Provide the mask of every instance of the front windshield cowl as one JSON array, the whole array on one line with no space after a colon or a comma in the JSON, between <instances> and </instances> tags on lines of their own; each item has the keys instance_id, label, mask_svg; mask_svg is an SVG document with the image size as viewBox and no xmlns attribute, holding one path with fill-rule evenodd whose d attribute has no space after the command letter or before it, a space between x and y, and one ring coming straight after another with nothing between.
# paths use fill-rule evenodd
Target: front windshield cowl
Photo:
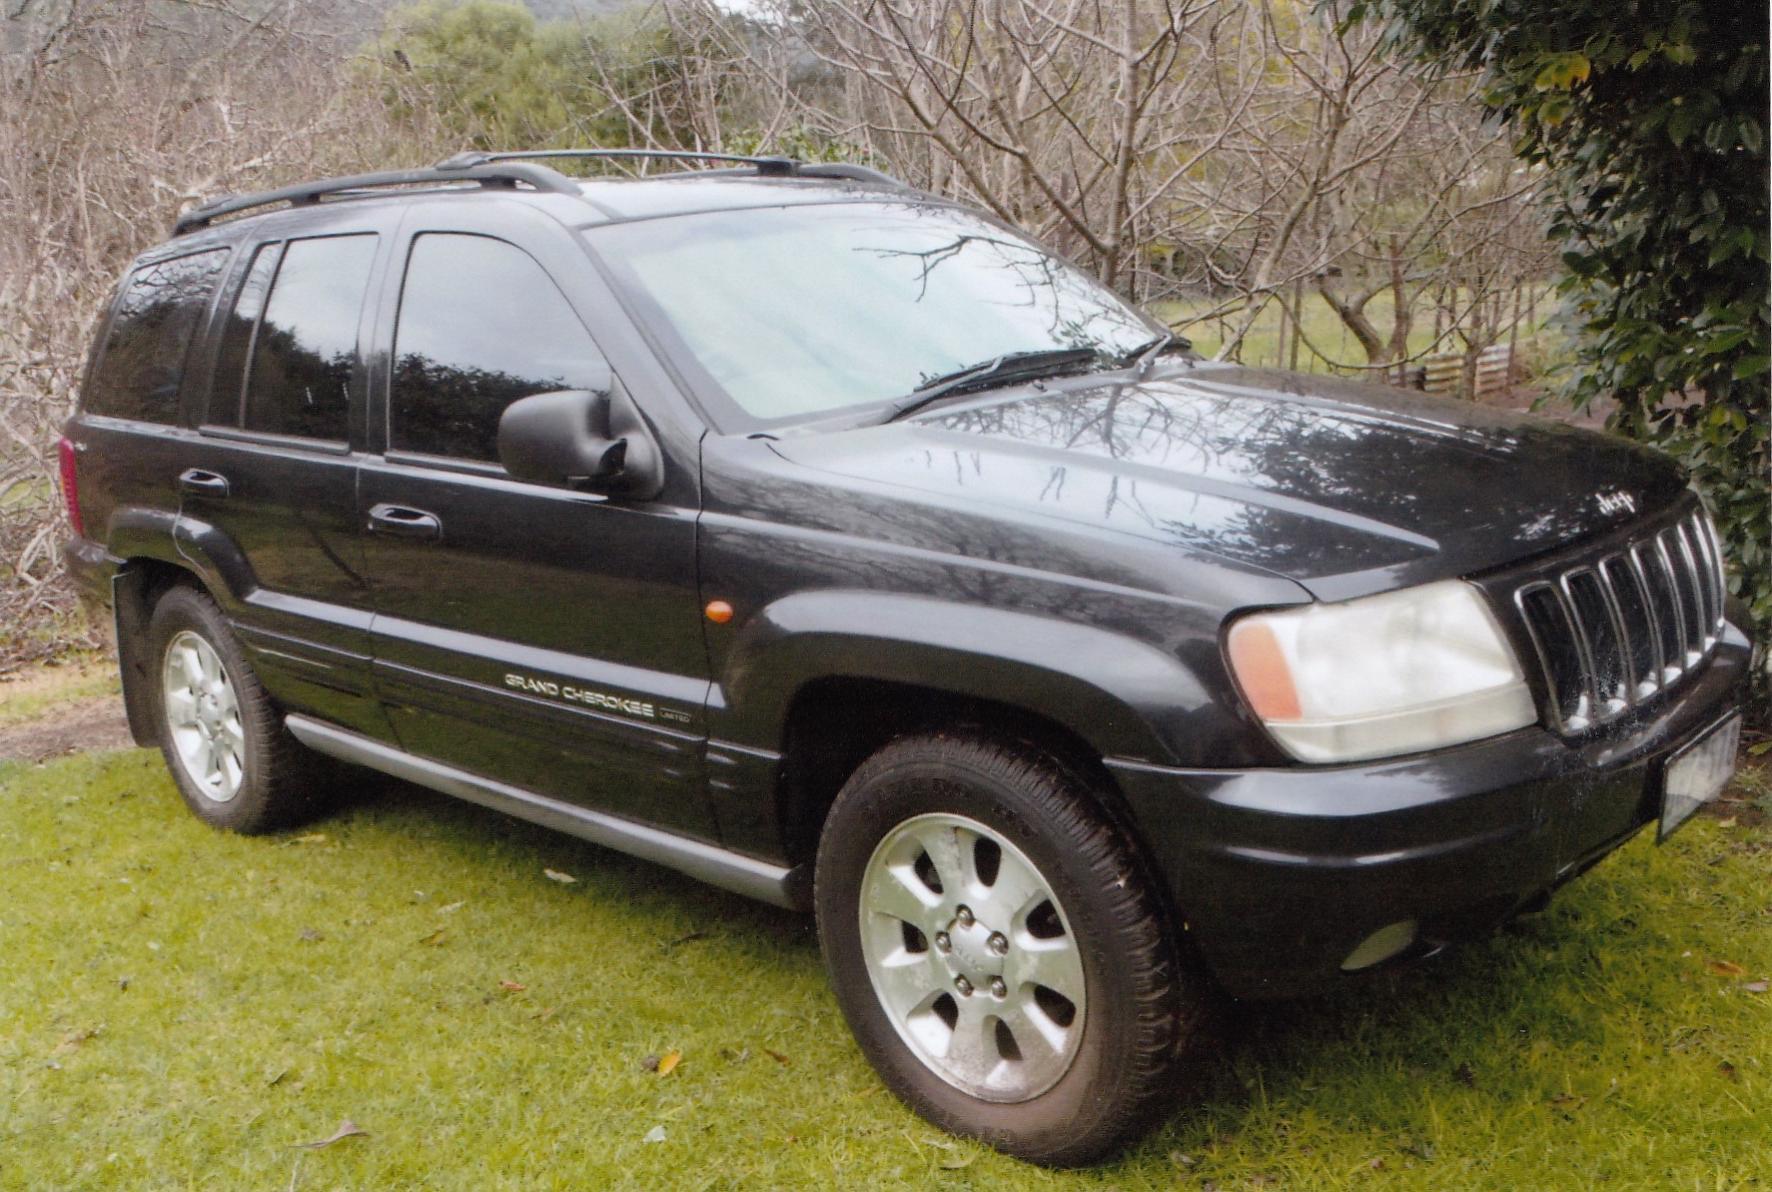
<instances>
[{"instance_id":1,"label":"front windshield cowl","mask_svg":"<svg viewBox=\"0 0 1772 1192\"><path fill-rule=\"evenodd\" d=\"M621 284L631 305L687 376L704 411L719 431L734 434L889 409L941 377L996 358L1069 351L1090 353L1105 362L1124 360L1165 331L1087 274L1007 228L975 213L940 202L859 201L700 213L587 228L585 238Z\"/></svg>"}]
</instances>

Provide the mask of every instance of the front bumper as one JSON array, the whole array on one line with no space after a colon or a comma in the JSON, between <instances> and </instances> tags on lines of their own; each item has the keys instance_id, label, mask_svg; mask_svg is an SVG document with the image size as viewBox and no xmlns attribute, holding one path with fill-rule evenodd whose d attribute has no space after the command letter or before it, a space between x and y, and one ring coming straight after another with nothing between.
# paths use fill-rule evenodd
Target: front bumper
<instances>
[{"instance_id":1,"label":"front bumper","mask_svg":"<svg viewBox=\"0 0 1772 1192\"><path fill-rule=\"evenodd\" d=\"M1226 991L1243 998L1280 998L1319 991L1344 979L1343 963L1374 931L1409 919L1418 924L1416 942L1399 960L1489 932L1516 912L1597 861L1659 815L1660 769L1666 757L1716 723L1738 704L1750 663L1751 644L1730 624L1708 665L1666 700L1590 739L1565 740L1540 727L1386 763L1236 771L1182 770L1106 758L1169 887L1189 940Z\"/></svg>"}]
</instances>

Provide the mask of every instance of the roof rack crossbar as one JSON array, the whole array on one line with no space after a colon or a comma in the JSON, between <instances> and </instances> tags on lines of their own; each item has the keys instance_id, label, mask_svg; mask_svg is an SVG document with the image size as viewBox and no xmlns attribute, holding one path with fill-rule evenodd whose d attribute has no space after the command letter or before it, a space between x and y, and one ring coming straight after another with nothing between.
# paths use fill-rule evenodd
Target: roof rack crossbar
<instances>
[{"instance_id":1,"label":"roof rack crossbar","mask_svg":"<svg viewBox=\"0 0 1772 1192\"><path fill-rule=\"evenodd\" d=\"M377 188L476 181L486 187L513 186L522 183L541 191L578 195L582 193L574 181L545 166L520 163L509 164L475 163L460 167L380 172L308 182L272 190L242 195L228 195L206 202L179 216L174 227L174 236L208 226L219 218L255 208L277 204L312 205L329 196L358 195Z\"/></svg>"},{"instance_id":2,"label":"roof rack crossbar","mask_svg":"<svg viewBox=\"0 0 1772 1192\"><path fill-rule=\"evenodd\" d=\"M786 156L761 156L699 151L624 148L620 149L575 149L492 152L471 151L462 153L437 164L438 170L461 170L495 162L554 158L581 159L702 160L754 167L760 176L846 179L902 187L896 179L869 167L847 163L806 162Z\"/></svg>"}]
</instances>

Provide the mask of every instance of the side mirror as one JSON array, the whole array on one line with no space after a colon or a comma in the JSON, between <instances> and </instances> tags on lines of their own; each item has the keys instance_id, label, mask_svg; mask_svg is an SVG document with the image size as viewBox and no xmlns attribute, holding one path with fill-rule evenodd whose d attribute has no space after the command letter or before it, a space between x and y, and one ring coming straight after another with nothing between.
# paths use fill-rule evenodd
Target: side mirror
<instances>
[{"instance_id":1,"label":"side mirror","mask_svg":"<svg viewBox=\"0 0 1772 1192\"><path fill-rule=\"evenodd\" d=\"M663 482L660 455L637 412L624 394L583 390L566 390L533 395L512 403L501 415L496 443L501 463L510 475L519 479L641 498L655 496Z\"/></svg>"}]
</instances>

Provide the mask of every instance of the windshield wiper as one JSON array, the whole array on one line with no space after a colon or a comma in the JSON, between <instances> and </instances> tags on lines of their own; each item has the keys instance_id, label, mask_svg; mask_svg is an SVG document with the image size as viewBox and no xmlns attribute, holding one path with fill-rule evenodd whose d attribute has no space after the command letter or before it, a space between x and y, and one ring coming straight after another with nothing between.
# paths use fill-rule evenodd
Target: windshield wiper
<instances>
[{"instance_id":1,"label":"windshield wiper","mask_svg":"<svg viewBox=\"0 0 1772 1192\"><path fill-rule=\"evenodd\" d=\"M1122 364L1133 368L1136 377L1141 380L1146 376L1158 357L1169 350L1191 350L1193 346L1190 340L1171 331L1165 331L1152 339L1130 350L1121 357Z\"/></svg>"},{"instance_id":2,"label":"windshield wiper","mask_svg":"<svg viewBox=\"0 0 1772 1192\"><path fill-rule=\"evenodd\" d=\"M975 388L986 388L1009 382L1049 375L1097 362L1101 356L1095 348L1060 348L1008 353L934 377L890 407L880 422L891 422L923 408L944 397Z\"/></svg>"}]
</instances>

